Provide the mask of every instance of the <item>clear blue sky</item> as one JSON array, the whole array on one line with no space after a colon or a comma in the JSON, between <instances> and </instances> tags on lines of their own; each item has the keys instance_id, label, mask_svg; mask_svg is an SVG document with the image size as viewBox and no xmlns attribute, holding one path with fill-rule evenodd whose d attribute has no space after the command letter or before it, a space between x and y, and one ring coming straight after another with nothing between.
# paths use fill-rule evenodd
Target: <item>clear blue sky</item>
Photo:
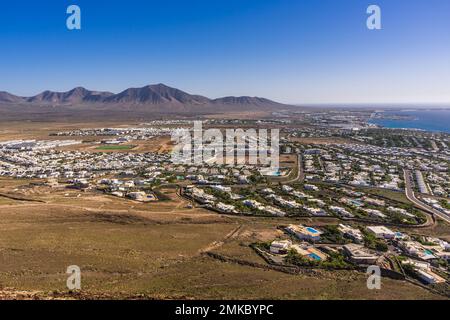
<instances>
[{"instance_id":1,"label":"clear blue sky","mask_svg":"<svg viewBox=\"0 0 450 320\"><path fill-rule=\"evenodd\" d=\"M130 0L126 1L86 0L41 0L37 1L2 1L0 8L0 89L21 95L32 95L46 89L62 91L78 86L99 90L118 92L126 88L162 82L189 92L214 97L233 95L262 96L288 103L317 103L450 102L450 0L175 0ZM383 31L371 31L366 28L366 9L371 3L381 6ZM66 27L66 8L71 4L80 5L82 12L82 31L69 31Z\"/></svg>"}]
</instances>

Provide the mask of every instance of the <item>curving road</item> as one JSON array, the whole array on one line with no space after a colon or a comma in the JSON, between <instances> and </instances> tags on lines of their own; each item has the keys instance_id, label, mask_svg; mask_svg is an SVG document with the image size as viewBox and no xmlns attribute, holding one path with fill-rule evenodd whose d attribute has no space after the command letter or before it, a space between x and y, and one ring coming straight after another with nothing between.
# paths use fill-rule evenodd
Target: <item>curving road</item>
<instances>
[{"instance_id":1,"label":"curving road","mask_svg":"<svg viewBox=\"0 0 450 320\"><path fill-rule=\"evenodd\" d=\"M405 193L407 198L412 202L419 208L435 216L440 218L448 223L450 223L450 216L431 207L417 199L412 188L411 173L409 170L404 169L405 189Z\"/></svg>"},{"instance_id":2,"label":"curving road","mask_svg":"<svg viewBox=\"0 0 450 320\"><path fill-rule=\"evenodd\" d=\"M285 182L283 183L286 184L291 184L304 181L305 175L303 170L303 166L302 162L303 162L301 154L298 154L297 163L297 176L292 179Z\"/></svg>"}]
</instances>

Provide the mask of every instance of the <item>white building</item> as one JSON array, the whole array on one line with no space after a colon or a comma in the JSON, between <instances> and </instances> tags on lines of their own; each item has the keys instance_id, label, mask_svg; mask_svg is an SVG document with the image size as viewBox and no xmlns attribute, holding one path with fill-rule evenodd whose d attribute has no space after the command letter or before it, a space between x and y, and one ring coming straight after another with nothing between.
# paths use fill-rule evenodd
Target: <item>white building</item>
<instances>
[{"instance_id":1,"label":"white building","mask_svg":"<svg viewBox=\"0 0 450 320\"><path fill-rule=\"evenodd\" d=\"M372 234L376 237L380 239L394 239L396 234L391 230L384 226L371 226L367 227L368 232Z\"/></svg>"},{"instance_id":2,"label":"white building","mask_svg":"<svg viewBox=\"0 0 450 320\"><path fill-rule=\"evenodd\" d=\"M362 232L359 229L353 228L347 225L341 224L338 226L338 230L344 234L344 235L358 243L362 243L364 239Z\"/></svg>"},{"instance_id":3,"label":"white building","mask_svg":"<svg viewBox=\"0 0 450 320\"><path fill-rule=\"evenodd\" d=\"M445 279L434 273L428 270L425 270L420 269L416 270L417 274L421 280L428 284L432 284L445 283L446 281Z\"/></svg>"},{"instance_id":4,"label":"white building","mask_svg":"<svg viewBox=\"0 0 450 320\"><path fill-rule=\"evenodd\" d=\"M283 254L287 253L291 246L292 246L292 242L289 240L279 240L277 241L273 241L270 247L270 252L274 254Z\"/></svg>"},{"instance_id":5,"label":"white building","mask_svg":"<svg viewBox=\"0 0 450 320\"><path fill-rule=\"evenodd\" d=\"M294 235L301 240L304 240L319 241L323 232L314 228L301 225L289 225L286 229L286 231Z\"/></svg>"}]
</instances>

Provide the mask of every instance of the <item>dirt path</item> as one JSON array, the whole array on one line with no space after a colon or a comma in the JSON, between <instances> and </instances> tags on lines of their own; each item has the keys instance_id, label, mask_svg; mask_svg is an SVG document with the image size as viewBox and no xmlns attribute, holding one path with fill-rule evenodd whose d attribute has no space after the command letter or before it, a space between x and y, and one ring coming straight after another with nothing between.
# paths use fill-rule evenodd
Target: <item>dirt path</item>
<instances>
[{"instance_id":1,"label":"dirt path","mask_svg":"<svg viewBox=\"0 0 450 320\"><path fill-rule=\"evenodd\" d=\"M243 226L242 224L238 226L225 236L223 240L219 241L214 241L204 248L199 250L199 254L204 254L212 251L219 248L223 245L229 241L233 239L238 235L240 230L241 230Z\"/></svg>"},{"instance_id":2,"label":"dirt path","mask_svg":"<svg viewBox=\"0 0 450 320\"><path fill-rule=\"evenodd\" d=\"M132 213L141 214L167 214L174 213L184 215L191 215L196 212L191 209L176 211L175 209L171 210L161 211L157 211L151 210L151 211L131 209L132 208L124 209L107 209L93 208L74 205L60 204L43 204L48 207L66 208L75 209L87 212L96 213L107 213L128 214ZM0 206L0 209L10 209L14 208L27 209L31 209L41 207L44 205L42 204L24 204L22 205L4 205ZM211 215L215 215L212 212Z\"/></svg>"}]
</instances>

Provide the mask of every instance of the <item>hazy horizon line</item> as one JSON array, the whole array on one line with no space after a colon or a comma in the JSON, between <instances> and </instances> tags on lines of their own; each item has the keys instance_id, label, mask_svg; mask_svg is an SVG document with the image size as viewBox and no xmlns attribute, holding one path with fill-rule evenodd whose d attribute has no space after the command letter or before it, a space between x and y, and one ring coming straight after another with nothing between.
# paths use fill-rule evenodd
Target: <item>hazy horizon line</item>
<instances>
[{"instance_id":1,"label":"hazy horizon line","mask_svg":"<svg viewBox=\"0 0 450 320\"><path fill-rule=\"evenodd\" d=\"M401 108L405 107L414 108L422 108L420 109L431 108L435 109L442 108L450 108L450 102L313 102L303 103L283 102L276 98L251 94L246 94L245 96L268 99L278 103L292 106L303 107L337 108ZM162 85L185 92L191 95L200 95L209 98L213 96L208 94L192 93L174 86L160 82L158 83L154 83L141 86L132 85L126 88L116 92L105 89L103 90L91 89L83 85L76 85L67 90L55 89L56 90L46 89L30 95L16 94L9 91L0 89L0 92L4 92L10 94L23 98L27 98L35 96L47 91L62 93L68 92L75 89L80 88L95 92L106 92L114 94L119 94L124 91L130 89L135 89L144 88L148 86L155 86ZM224 95L223 97L232 96L237 97L241 97L244 95L238 94Z\"/></svg>"},{"instance_id":2,"label":"hazy horizon line","mask_svg":"<svg viewBox=\"0 0 450 320\"><path fill-rule=\"evenodd\" d=\"M414 102L406 102L384 103L373 103L369 102L359 103L344 103L338 102L340 103L296 103L292 105L302 107L314 107L331 108L329 107L338 108L402 108L425 109L429 108L436 109L446 109L450 108L450 102L437 103L431 102L427 103L427 102L420 103Z\"/></svg>"}]
</instances>

